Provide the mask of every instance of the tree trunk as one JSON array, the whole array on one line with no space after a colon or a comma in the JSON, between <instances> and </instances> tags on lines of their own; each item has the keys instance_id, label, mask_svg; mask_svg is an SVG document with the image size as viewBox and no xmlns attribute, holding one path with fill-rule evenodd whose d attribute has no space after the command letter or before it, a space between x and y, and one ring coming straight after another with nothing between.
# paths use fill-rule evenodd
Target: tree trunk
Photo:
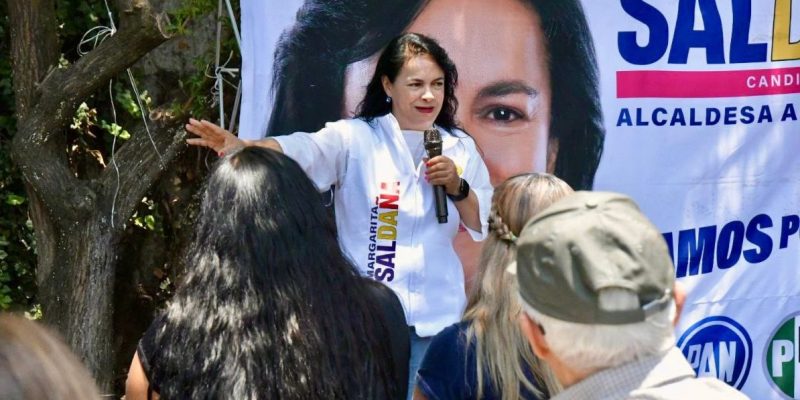
<instances>
[{"instance_id":1,"label":"tree trunk","mask_svg":"<svg viewBox=\"0 0 800 400\"><path fill-rule=\"evenodd\" d=\"M63 288L62 294L51 293L42 297L45 319L49 322L55 322L61 331L69 334L69 344L81 357L86 366L91 370L103 393L112 393L113 371L108 360L113 360L112 333L112 301L114 272L118 235L102 224L100 218L92 216L82 224L76 224L74 232L63 232L57 240L58 244L56 252L57 258L61 261L44 283L48 289Z\"/></svg>"},{"instance_id":2,"label":"tree trunk","mask_svg":"<svg viewBox=\"0 0 800 400\"><path fill-rule=\"evenodd\" d=\"M13 61L13 71L15 102L18 122L23 120L19 117L26 115L36 92L36 86L45 76L49 68L55 66L59 59L59 48L56 30L58 24L56 17L54 0L8 0L7 6L10 25L11 46L11 57Z\"/></svg>"},{"instance_id":3,"label":"tree trunk","mask_svg":"<svg viewBox=\"0 0 800 400\"><path fill-rule=\"evenodd\" d=\"M158 121L153 128L153 144L143 129L132 133L132 137L112 158L118 168L106 168L96 180L79 180L69 168L63 134L80 102L104 86L112 78L167 39L160 26L162 17L152 11L147 0L119 0L117 8L121 15L120 29L94 50L66 69L48 69L58 58L54 0L8 0L18 130L12 144L12 157L19 167L27 184L31 214L37 241L37 280L45 321L57 329L94 375L102 391L111 393L114 358L112 349L113 291L119 241L136 206L167 166L183 148L183 131L172 121Z\"/></svg>"}]
</instances>

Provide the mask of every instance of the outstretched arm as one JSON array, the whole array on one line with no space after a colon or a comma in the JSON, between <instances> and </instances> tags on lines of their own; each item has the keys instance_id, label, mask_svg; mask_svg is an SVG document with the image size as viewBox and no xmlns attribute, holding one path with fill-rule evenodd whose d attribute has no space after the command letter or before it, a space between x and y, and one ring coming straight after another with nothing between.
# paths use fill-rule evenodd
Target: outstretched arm
<instances>
[{"instance_id":1,"label":"outstretched arm","mask_svg":"<svg viewBox=\"0 0 800 400\"><path fill-rule=\"evenodd\" d=\"M220 157L237 149L248 146L258 146L268 148L283 153L282 149L279 143L273 139L267 138L255 141L244 140L240 139L235 135L219 126L207 120L197 120L190 118L189 123L185 125L185 130L199 137L187 139L187 144L198 146L207 147L217 152Z\"/></svg>"}]
</instances>

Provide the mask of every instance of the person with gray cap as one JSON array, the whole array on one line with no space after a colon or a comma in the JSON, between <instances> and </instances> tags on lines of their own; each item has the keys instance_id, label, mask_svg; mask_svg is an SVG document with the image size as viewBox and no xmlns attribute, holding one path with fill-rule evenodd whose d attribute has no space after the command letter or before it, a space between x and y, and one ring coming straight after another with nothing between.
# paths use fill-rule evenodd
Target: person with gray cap
<instances>
[{"instance_id":1,"label":"person with gray cap","mask_svg":"<svg viewBox=\"0 0 800 400\"><path fill-rule=\"evenodd\" d=\"M693 370L676 346L672 323L676 313L673 266L663 237L631 199L621 194L597 192L576 192L545 209L525 225L517 242L517 260L507 270L517 274L520 298L524 311L519 321L536 355L546 362L565 389L552 399L747 399L745 395L721 381L711 378L696 378Z\"/></svg>"}]
</instances>

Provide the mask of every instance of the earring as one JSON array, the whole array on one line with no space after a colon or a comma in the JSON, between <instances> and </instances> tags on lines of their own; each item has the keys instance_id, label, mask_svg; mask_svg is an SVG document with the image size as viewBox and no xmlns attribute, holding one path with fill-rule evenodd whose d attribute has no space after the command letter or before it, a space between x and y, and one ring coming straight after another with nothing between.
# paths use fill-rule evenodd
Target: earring
<instances>
[{"instance_id":1,"label":"earring","mask_svg":"<svg viewBox=\"0 0 800 400\"><path fill-rule=\"evenodd\" d=\"M391 99L392 100L390 96L387 96L386 99L386 103L391 103Z\"/></svg>"}]
</instances>

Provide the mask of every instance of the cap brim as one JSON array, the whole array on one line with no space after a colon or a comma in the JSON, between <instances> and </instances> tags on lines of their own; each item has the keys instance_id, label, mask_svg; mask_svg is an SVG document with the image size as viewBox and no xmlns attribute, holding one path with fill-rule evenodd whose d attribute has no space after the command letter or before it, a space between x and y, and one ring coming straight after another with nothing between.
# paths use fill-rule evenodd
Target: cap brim
<instances>
[{"instance_id":1,"label":"cap brim","mask_svg":"<svg viewBox=\"0 0 800 400\"><path fill-rule=\"evenodd\" d=\"M517 263L516 261L512 261L506 268L506 272L511 273L509 274L516 275L517 273Z\"/></svg>"}]
</instances>

